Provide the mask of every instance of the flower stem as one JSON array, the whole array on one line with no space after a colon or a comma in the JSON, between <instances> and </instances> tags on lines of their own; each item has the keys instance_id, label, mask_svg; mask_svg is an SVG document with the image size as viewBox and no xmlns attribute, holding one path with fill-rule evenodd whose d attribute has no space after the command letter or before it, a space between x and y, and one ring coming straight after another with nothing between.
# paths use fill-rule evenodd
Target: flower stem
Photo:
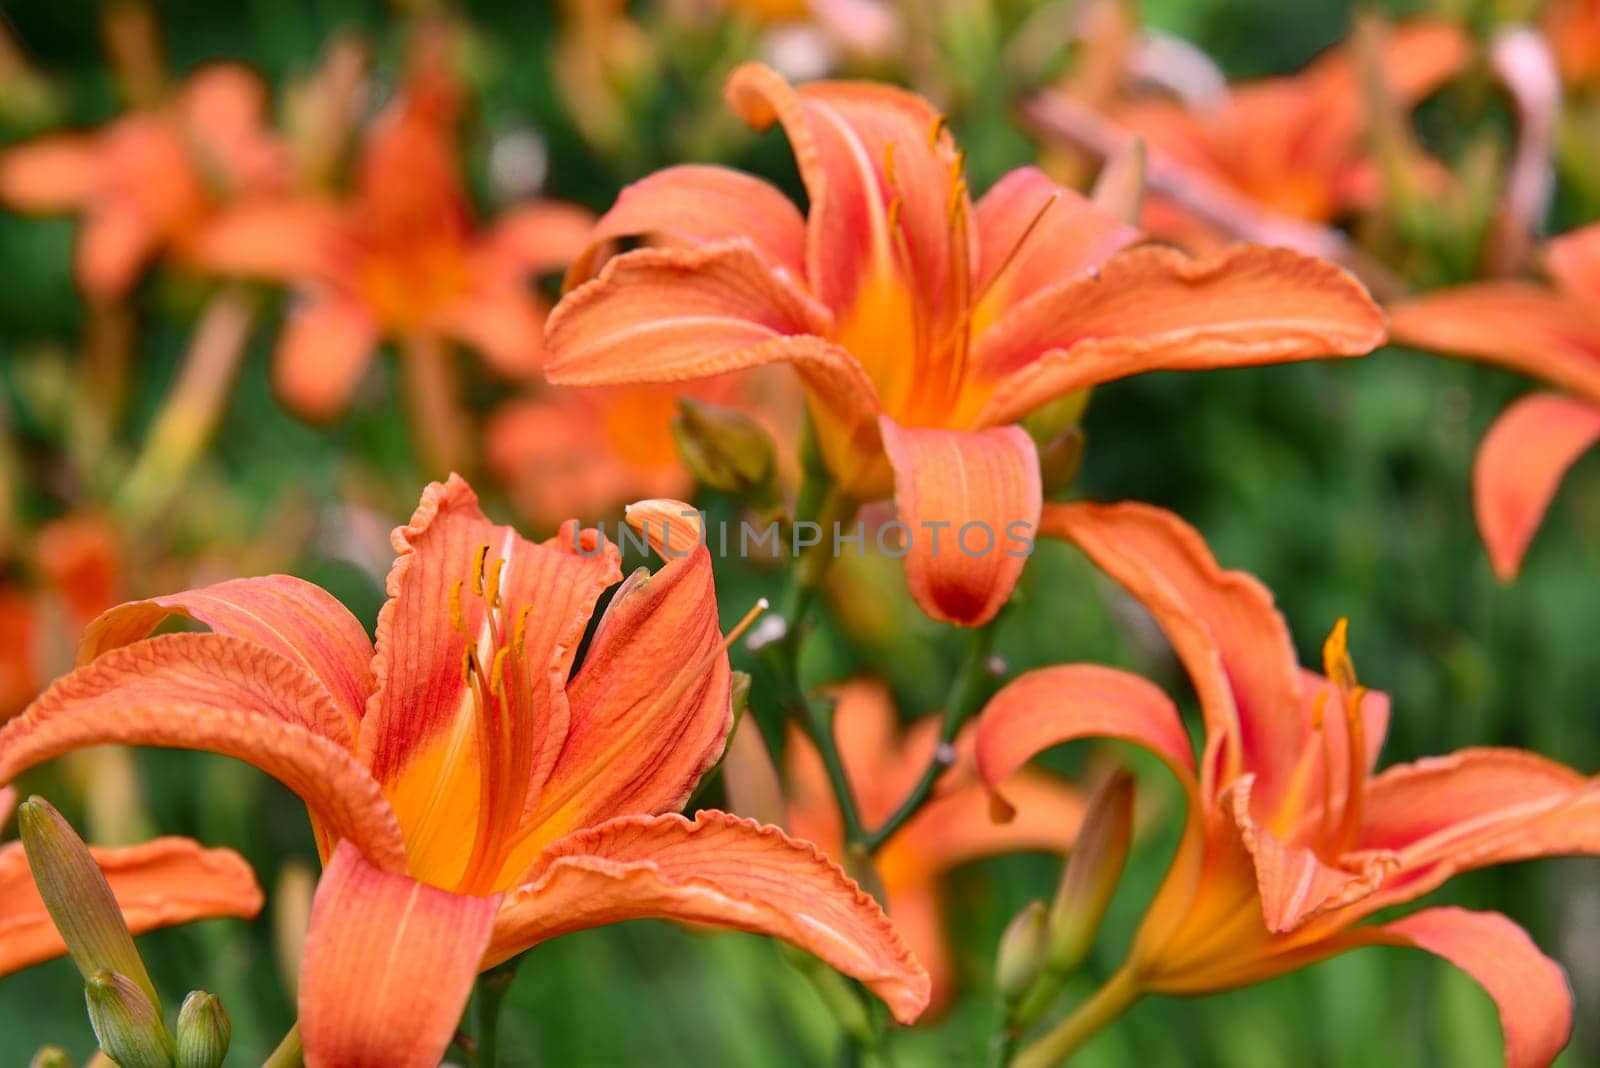
<instances>
[{"instance_id":1,"label":"flower stem","mask_svg":"<svg viewBox=\"0 0 1600 1068\"><path fill-rule=\"evenodd\" d=\"M516 976L519 957L510 960L487 971L478 979L477 1028L477 1050L476 1063L482 1068L495 1068L498 1054L498 1018L506 996Z\"/></svg>"},{"instance_id":2,"label":"flower stem","mask_svg":"<svg viewBox=\"0 0 1600 1068\"><path fill-rule=\"evenodd\" d=\"M1051 1068L1060 1064L1132 1006L1143 993L1133 968L1125 965L1069 1016L1011 1060L1009 1068Z\"/></svg>"},{"instance_id":3,"label":"flower stem","mask_svg":"<svg viewBox=\"0 0 1600 1068\"><path fill-rule=\"evenodd\" d=\"M868 852L876 852L927 803L941 777L953 761L952 745L960 729L975 710L984 691L989 672L988 661L993 642L995 626L992 622L972 632L967 654L953 681L942 712L939 745L917 783L898 808L875 830L866 836L864 843Z\"/></svg>"},{"instance_id":4,"label":"flower stem","mask_svg":"<svg viewBox=\"0 0 1600 1068\"><path fill-rule=\"evenodd\" d=\"M405 338L400 354L413 432L420 461L427 477L442 478L450 472L463 472L471 458L469 427L449 347L439 338L430 334L416 333Z\"/></svg>"},{"instance_id":5,"label":"flower stem","mask_svg":"<svg viewBox=\"0 0 1600 1068\"><path fill-rule=\"evenodd\" d=\"M262 1068L302 1068L304 1060L298 1021L284 1037L278 1046L263 1063Z\"/></svg>"}]
</instances>

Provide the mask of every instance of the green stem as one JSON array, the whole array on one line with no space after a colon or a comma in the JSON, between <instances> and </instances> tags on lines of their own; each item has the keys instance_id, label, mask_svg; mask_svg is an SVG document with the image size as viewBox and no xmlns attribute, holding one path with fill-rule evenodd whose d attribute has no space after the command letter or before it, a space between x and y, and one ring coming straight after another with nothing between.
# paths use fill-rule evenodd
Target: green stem
<instances>
[{"instance_id":1,"label":"green stem","mask_svg":"<svg viewBox=\"0 0 1600 1068\"><path fill-rule=\"evenodd\" d=\"M483 1068L496 1068L498 1052L498 1018L506 996L516 976L518 957L512 959L484 973L478 981L477 1024L477 1052L476 1063Z\"/></svg>"},{"instance_id":2,"label":"green stem","mask_svg":"<svg viewBox=\"0 0 1600 1068\"><path fill-rule=\"evenodd\" d=\"M1024 1050L1010 1062L1010 1068L1051 1068L1060 1064L1132 1006L1143 993L1133 968L1124 966L1064 1020Z\"/></svg>"},{"instance_id":3,"label":"green stem","mask_svg":"<svg viewBox=\"0 0 1600 1068\"><path fill-rule=\"evenodd\" d=\"M966 658L955 676L942 713L939 745L917 783L901 804L877 829L866 836L864 844L869 853L875 853L926 804L939 780L952 762L953 756L951 747L960 729L976 708L987 684L989 673L988 663L996 626L992 623L973 631Z\"/></svg>"},{"instance_id":4,"label":"green stem","mask_svg":"<svg viewBox=\"0 0 1600 1068\"><path fill-rule=\"evenodd\" d=\"M262 1068L302 1068L303 1064L302 1047L298 1021L284 1037L278 1046L263 1063Z\"/></svg>"}]
</instances>

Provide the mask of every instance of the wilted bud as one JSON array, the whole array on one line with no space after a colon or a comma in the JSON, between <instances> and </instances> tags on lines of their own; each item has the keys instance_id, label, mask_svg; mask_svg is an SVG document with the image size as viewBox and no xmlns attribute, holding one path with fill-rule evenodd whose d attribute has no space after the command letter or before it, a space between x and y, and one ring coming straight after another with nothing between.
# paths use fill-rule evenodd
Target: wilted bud
<instances>
[{"instance_id":1,"label":"wilted bud","mask_svg":"<svg viewBox=\"0 0 1600 1068\"><path fill-rule=\"evenodd\" d=\"M177 1019L175 1042L177 1068L219 1068L224 1062L231 1040L231 1021L219 997L204 991L193 991L185 998Z\"/></svg>"},{"instance_id":2,"label":"wilted bud","mask_svg":"<svg viewBox=\"0 0 1600 1068\"><path fill-rule=\"evenodd\" d=\"M999 996L1008 1004L1017 1002L1028 992L1040 975L1046 962L1049 945L1049 910L1042 901L1034 900L1023 908L1010 922L1002 935L997 953L995 979Z\"/></svg>"},{"instance_id":3,"label":"wilted bud","mask_svg":"<svg viewBox=\"0 0 1600 1068\"><path fill-rule=\"evenodd\" d=\"M51 1046L46 1046L37 1051L29 1063L29 1068L73 1068L73 1063L69 1055L59 1047Z\"/></svg>"},{"instance_id":4,"label":"wilted bud","mask_svg":"<svg viewBox=\"0 0 1600 1068\"><path fill-rule=\"evenodd\" d=\"M1069 487L1080 471L1086 445L1086 436L1080 427L1073 426L1039 449L1042 488L1045 496L1051 496Z\"/></svg>"},{"instance_id":5,"label":"wilted bud","mask_svg":"<svg viewBox=\"0 0 1600 1068\"><path fill-rule=\"evenodd\" d=\"M672 431L684 463L697 480L713 489L742 496L764 489L771 483L776 467L776 449L770 436L755 420L745 413L699 401L690 397L679 397L679 412L672 419Z\"/></svg>"},{"instance_id":6,"label":"wilted bud","mask_svg":"<svg viewBox=\"0 0 1600 1068\"><path fill-rule=\"evenodd\" d=\"M1112 899L1130 850L1135 780L1126 770L1118 770L1098 789L1090 801L1050 911L1050 966L1062 974L1078 966L1086 957Z\"/></svg>"},{"instance_id":7,"label":"wilted bud","mask_svg":"<svg viewBox=\"0 0 1600 1068\"><path fill-rule=\"evenodd\" d=\"M135 984L158 1014L160 1003L111 888L88 849L60 813L40 797L32 797L17 809L19 831L37 889L75 963L86 979L99 973L112 972Z\"/></svg>"},{"instance_id":8,"label":"wilted bud","mask_svg":"<svg viewBox=\"0 0 1600 1068\"><path fill-rule=\"evenodd\" d=\"M102 1050L122 1068L172 1068L174 1052L171 1038L166 1030L157 1008L134 981L118 973L102 971L89 976L85 985L85 996L90 1022Z\"/></svg>"}]
</instances>

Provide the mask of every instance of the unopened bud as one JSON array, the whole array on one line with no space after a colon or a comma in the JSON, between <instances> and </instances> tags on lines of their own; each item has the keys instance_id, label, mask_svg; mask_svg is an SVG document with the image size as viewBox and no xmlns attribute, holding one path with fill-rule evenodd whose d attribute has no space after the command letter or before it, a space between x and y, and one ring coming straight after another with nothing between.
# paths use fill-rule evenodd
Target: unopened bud
<instances>
[{"instance_id":1,"label":"unopened bud","mask_svg":"<svg viewBox=\"0 0 1600 1068\"><path fill-rule=\"evenodd\" d=\"M1135 778L1125 770L1118 770L1100 786L1090 801L1050 911L1050 966L1063 974L1077 967L1086 957L1108 909L1128 856L1131 842Z\"/></svg>"},{"instance_id":2,"label":"unopened bud","mask_svg":"<svg viewBox=\"0 0 1600 1068\"><path fill-rule=\"evenodd\" d=\"M1029 991L1043 970L1049 947L1049 910L1042 901L1034 900L1023 908L1010 922L1002 935L997 953L995 980L999 995L1008 1004L1017 1002Z\"/></svg>"},{"instance_id":3,"label":"unopened bud","mask_svg":"<svg viewBox=\"0 0 1600 1068\"><path fill-rule=\"evenodd\" d=\"M73 1068L73 1063L69 1055L59 1047L51 1046L46 1046L37 1051L29 1063L29 1068Z\"/></svg>"},{"instance_id":4,"label":"unopened bud","mask_svg":"<svg viewBox=\"0 0 1600 1068\"><path fill-rule=\"evenodd\" d=\"M1069 430L1078 427L1087 409L1092 393L1089 388L1073 392L1032 411L1023 418L1022 425L1040 448L1045 448Z\"/></svg>"},{"instance_id":5,"label":"unopened bud","mask_svg":"<svg viewBox=\"0 0 1600 1068\"><path fill-rule=\"evenodd\" d=\"M185 999L178 1015L175 1040L176 1068L219 1068L224 1062L231 1040L232 1029L229 1017L219 997L203 991L193 991Z\"/></svg>"},{"instance_id":6,"label":"unopened bud","mask_svg":"<svg viewBox=\"0 0 1600 1068\"><path fill-rule=\"evenodd\" d=\"M695 478L709 488L741 496L766 488L772 479L776 468L776 449L770 436L753 418L743 412L710 404L685 396L678 399L679 412L672 419L672 431L683 461Z\"/></svg>"},{"instance_id":7,"label":"unopened bud","mask_svg":"<svg viewBox=\"0 0 1600 1068\"><path fill-rule=\"evenodd\" d=\"M752 680L749 673L735 670L730 673L730 707L735 724L742 722L748 707Z\"/></svg>"},{"instance_id":8,"label":"unopened bud","mask_svg":"<svg viewBox=\"0 0 1600 1068\"><path fill-rule=\"evenodd\" d=\"M113 893L89 850L58 811L41 798L32 797L17 809L18 827L36 886L71 956L85 978L109 971L135 984L158 1014L160 1002Z\"/></svg>"},{"instance_id":9,"label":"unopened bud","mask_svg":"<svg viewBox=\"0 0 1600 1068\"><path fill-rule=\"evenodd\" d=\"M85 983L85 996L90 1022L100 1047L121 1068L173 1068L173 1046L157 1008L138 985L124 975L102 970L90 976Z\"/></svg>"},{"instance_id":10,"label":"unopened bud","mask_svg":"<svg viewBox=\"0 0 1600 1068\"><path fill-rule=\"evenodd\" d=\"M1072 426L1039 449L1042 488L1045 496L1052 496L1068 488L1080 472L1086 447L1086 436L1081 427Z\"/></svg>"}]
</instances>

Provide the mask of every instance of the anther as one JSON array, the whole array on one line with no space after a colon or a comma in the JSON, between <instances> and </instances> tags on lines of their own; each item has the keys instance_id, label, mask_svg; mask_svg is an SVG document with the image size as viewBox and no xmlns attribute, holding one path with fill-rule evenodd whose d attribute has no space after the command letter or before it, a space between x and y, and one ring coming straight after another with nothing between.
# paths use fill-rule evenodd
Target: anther
<instances>
[{"instance_id":1,"label":"anther","mask_svg":"<svg viewBox=\"0 0 1600 1068\"><path fill-rule=\"evenodd\" d=\"M452 628L464 635L467 633L461 603L462 580L458 579L451 586L449 594L449 612Z\"/></svg>"},{"instance_id":2,"label":"anther","mask_svg":"<svg viewBox=\"0 0 1600 1068\"><path fill-rule=\"evenodd\" d=\"M493 561L487 574L485 598L490 608L498 608L500 604L501 584L501 578L505 563L505 558L497 556Z\"/></svg>"},{"instance_id":3,"label":"anther","mask_svg":"<svg viewBox=\"0 0 1600 1068\"><path fill-rule=\"evenodd\" d=\"M472 570L474 594L481 597L484 595L484 570L486 559L491 546L487 543L483 543L476 551Z\"/></svg>"}]
</instances>

